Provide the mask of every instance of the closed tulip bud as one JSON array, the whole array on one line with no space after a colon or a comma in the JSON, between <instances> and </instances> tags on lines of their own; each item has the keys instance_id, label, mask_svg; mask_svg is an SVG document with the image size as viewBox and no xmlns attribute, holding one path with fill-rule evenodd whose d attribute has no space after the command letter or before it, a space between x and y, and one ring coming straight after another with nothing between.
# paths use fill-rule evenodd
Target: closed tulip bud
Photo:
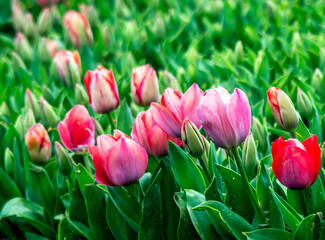
<instances>
[{"instance_id":1,"label":"closed tulip bud","mask_svg":"<svg viewBox=\"0 0 325 240\"><path fill-rule=\"evenodd\" d=\"M88 20L91 26L97 26L99 22L98 12L97 11L95 7L91 5L92 6L86 6L85 4L81 4L80 6L80 10L81 14L83 14Z\"/></svg>"},{"instance_id":2,"label":"closed tulip bud","mask_svg":"<svg viewBox=\"0 0 325 240\"><path fill-rule=\"evenodd\" d=\"M66 115L63 121L58 124L58 131L62 142L66 148L73 152L77 154L82 154L87 153L90 145L94 145L95 142L94 137L94 123L87 110L83 105L77 105L71 109Z\"/></svg>"},{"instance_id":3,"label":"closed tulip bud","mask_svg":"<svg viewBox=\"0 0 325 240\"><path fill-rule=\"evenodd\" d=\"M25 95L25 108L27 112L29 108L30 109L32 110L36 120L40 120L41 114L40 106L36 98L33 93L32 93L30 89L27 89Z\"/></svg>"},{"instance_id":4,"label":"closed tulip bud","mask_svg":"<svg viewBox=\"0 0 325 240\"><path fill-rule=\"evenodd\" d=\"M159 88L158 79L155 70L148 65L144 65L139 67L132 71L131 87L131 91L133 99L137 105L144 106L149 106L151 102L157 102L159 99Z\"/></svg>"},{"instance_id":5,"label":"closed tulip bud","mask_svg":"<svg viewBox=\"0 0 325 240\"><path fill-rule=\"evenodd\" d=\"M267 145L266 136L265 130L263 126L257 118L253 117L252 126L252 131L254 139L257 141L258 148L260 152L265 153L266 149L267 149Z\"/></svg>"},{"instance_id":6,"label":"closed tulip bud","mask_svg":"<svg viewBox=\"0 0 325 240\"><path fill-rule=\"evenodd\" d=\"M25 135L25 141L31 158L33 162L38 163L45 163L49 161L51 153L51 144L49 136L43 125L39 124L35 124L29 129Z\"/></svg>"},{"instance_id":7,"label":"closed tulip bud","mask_svg":"<svg viewBox=\"0 0 325 240\"><path fill-rule=\"evenodd\" d=\"M60 143L56 141L55 144L55 153L58 167L62 174L66 176L69 176L73 168L73 161L71 157L66 150Z\"/></svg>"},{"instance_id":8,"label":"closed tulip bud","mask_svg":"<svg viewBox=\"0 0 325 240\"><path fill-rule=\"evenodd\" d=\"M257 58L255 59L254 66L254 72L255 76L258 76L261 66L263 54L260 50L260 52L258 54Z\"/></svg>"},{"instance_id":9,"label":"closed tulip bud","mask_svg":"<svg viewBox=\"0 0 325 240\"><path fill-rule=\"evenodd\" d=\"M73 52L65 50L60 50L55 56L52 63L51 72L54 77L59 78L61 79L66 86L71 87L80 82L81 76L81 62L79 53L76 51Z\"/></svg>"},{"instance_id":10,"label":"closed tulip bud","mask_svg":"<svg viewBox=\"0 0 325 240\"><path fill-rule=\"evenodd\" d=\"M118 91L114 76L112 69L108 70L104 67L100 67L93 71L87 71L86 76L85 74L84 80L85 86L88 93L89 101L91 107L95 112L100 113L107 113L112 111L119 106L119 98Z\"/></svg>"},{"instance_id":11,"label":"closed tulip bud","mask_svg":"<svg viewBox=\"0 0 325 240\"><path fill-rule=\"evenodd\" d=\"M301 115L302 116L306 119L308 119L314 115L314 109L310 99L302 90L298 88L297 95L297 102L298 110Z\"/></svg>"},{"instance_id":12,"label":"closed tulip bud","mask_svg":"<svg viewBox=\"0 0 325 240\"><path fill-rule=\"evenodd\" d=\"M15 52L12 52L10 53L11 57L12 65L15 70L16 71L18 71L20 67L21 68L26 70L27 69L25 64L21 57Z\"/></svg>"},{"instance_id":13,"label":"closed tulip bud","mask_svg":"<svg viewBox=\"0 0 325 240\"><path fill-rule=\"evenodd\" d=\"M134 122L131 134L132 138L143 147L144 147L149 155L161 157L161 156L168 155L168 141L171 141L180 146L182 145L182 142L178 139L173 138L161 129L153 119L152 110L150 109L145 112L140 112L137 116Z\"/></svg>"},{"instance_id":14,"label":"closed tulip bud","mask_svg":"<svg viewBox=\"0 0 325 240\"><path fill-rule=\"evenodd\" d=\"M98 121L94 118L92 118L94 122L95 130L95 135L98 136L103 135L104 133L104 131L102 127Z\"/></svg>"},{"instance_id":15,"label":"closed tulip bud","mask_svg":"<svg viewBox=\"0 0 325 240\"><path fill-rule=\"evenodd\" d=\"M92 45L93 41L93 37L91 29L87 19L84 15L77 12L73 10L69 10L64 16L64 23L67 33L69 36L69 38L72 43L76 48L80 48L84 45Z\"/></svg>"},{"instance_id":16,"label":"closed tulip bud","mask_svg":"<svg viewBox=\"0 0 325 240\"><path fill-rule=\"evenodd\" d=\"M38 46L38 55L41 61L45 62L49 62L51 59L55 57L56 53L58 53L60 50L58 43L54 40L49 40L45 38L42 38Z\"/></svg>"},{"instance_id":17,"label":"closed tulip bud","mask_svg":"<svg viewBox=\"0 0 325 240\"><path fill-rule=\"evenodd\" d=\"M169 87L176 90L181 91L180 85L179 84L177 80L171 73L166 70L164 71L160 71L159 74L159 79L163 79L163 81L165 84L165 86Z\"/></svg>"},{"instance_id":18,"label":"closed tulip bud","mask_svg":"<svg viewBox=\"0 0 325 240\"><path fill-rule=\"evenodd\" d=\"M30 37L34 37L36 33L36 27L33 17L31 13L27 13L25 17L26 18L25 21L25 32L26 36Z\"/></svg>"},{"instance_id":19,"label":"closed tulip bud","mask_svg":"<svg viewBox=\"0 0 325 240\"><path fill-rule=\"evenodd\" d=\"M210 139L219 147L228 149L237 147L245 140L249 132L251 125L251 110L247 96L244 92L236 88L233 94L229 94L227 90L219 86L218 88L209 90L206 92L198 108L199 116L203 128Z\"/></svg>"},{"instance_id":20,"label":"closed tulip bud","mask_svg":"<svg viewBox=\"0 0 325 240\"><path fill-rule=\"evenodd\" d=\"M12 18L13 24L17 32L18 31L24 31L25 27L25 16L22 9L19 3L20 2L15 0L13 1L12 2Z\"/></svg>"},{"instance_id":21,"label":"closed tulip bud","mask_svg":"<svg viewBox=\"0 0 325 240\"><path fill-rule=\"evenodd\" d=\"M187 118L186 118L183 123L182 128L182 136L181 136L183 144L192 156L199 158L202 156L205 150L205 144L201 134L195 125Z\"/></svg>"},{"instance_id":22,"label":"closed tulip bud","mask_svg":"<svg viewBox=\"0 0 325 240\"><path fill-rule=\"evenodd\" d=\"M57 115L49 103L42 97L40 99L40 106L43 118L43 120L47 125L48 126L54 128L56 127L59 121L59 119Z\"/></svg>"},{"instance_id":23,"label":"closed tulip bud","mask_svg":"<svg viewBox=\"0 0 325 240\"><path fill-rule=\"evenodd\" d=\"M32 110L30 108L27 112L27 113L24 120L24 127L25 131L26 131L35 124L36 124L36 121Z\"/></svg>"},{"instance_id":24,"label":"closed tulip bud","mask_svg":"<svg viewBox=\"0 0 325 240\"><path fill-rule=\"evenodd\" d=\"M153 28L153 33L155 36L157 40L161 40L165 38L166 31L164 22L161 17L157 17L155 20Z\"/></svg>"},{"instance_id":25,"label":"closed tulip bud","mask_svg":"<svg viewBox=\"0 0 325 240\"><path fill-rule=\"evenodd\" d=\"M300 35L298 32L296 32L293 34L292 45L292 51L294 52L303 47L303 43Z\"/></svg>"},{"instance_id":26,"label":"closed tulip bud","mask_svg":"<svg viewBox=\"0 0 325 240\"><path fill-rule=\"evenodd\" d=\"M15 161L15 157L11 150L8 148L6 148L5 156L4 161L4 168L6 173L13 179L15 178L15 168L16 170Z\"/></svg>"},{"instance_id":27,"label":"closed tulip bud","mask_svg":"<svg viewBox=\"0 0 325 240\"><path fill-rule=\"evenodd\" d=\"M313 74L312 79L312 84L314 88L315 88L318 93L321 93L322 91L322 83L323 75L321 71L319 70L321 69L316 68Z\"/></svg>"},{"instance_id":28,"label":"closed tulip bud","mask_svg":"<svg viewBox=\"0 0 325 240\"><path fill-rule=\"evenodd\" d=\"M284 129L290 132L294 132L298 125L299 121L299 119L297 113L291 100L282 90L274 87L271 87L267 92L267 96L269 105L273 115L277 123Z\"/></svg>"},{"instance_id":29,"label":"closed tulip bud","mask_svg":"<svg viewBox=\"0 0 325 240\"><path fill-rule=\"evenodd\" d=\"M17 117L19 118L17 118L14 126L18 133L21 137L21 139L23 139L25 131L24 132L24 127L23 122L21 114L20 116Z\"/></svg>"},{"instance_id":30,"label":"closed tulip bud","mask_svg":"<svg viewBox=\"0 0 325 240\"><path fill-rule=\"evenodd\" d=\"M59 0L36 0L36 1L41 7L52 6L59 2Z\"/></svg>"},{"instance_id":31,"label":"closed tulip bud","mask_svg":"<svg viewBox=\"0 0 325 240\"><path fill-rule=\"evenodd\" d=\"M241 41L239 41L236 43L234 55L234 59L235 65L240 65L244 60L244 53L243 46Z\"/></svg>"},{"instance_id":32,"label":"closed tulip bud","mask_svg":"<svg viewBox=\"0 0 325 240\"><path fill-rule=\"evenodd\" d=\"M33 57L33 51L28 41L23 34L19 32L16 36L14 42L15 49L20 56L21 56L24 61L32 61Z\"/></svg>"},{"instance_id":33,"label":"closed tulip bud","mask_svg":"<svg viewBox=\"0 0 325 240\"><path fill-rule=\"evenodd\" d=\"M319 64L320 68L323 72L325 69L325 48L321 47L320 50L319 59L320 57Z\"/></svg>"},{"instance_id":34,"label":"closed tulip bud","mask_svg":"<svg viewBox=\"0 0 325 240\"><path fill-rule=\"evenodd\" d=\"M257 155L257 151L253 135L254 134L250 133L249 134L246 139L243 146L243 166L245 170L249 176L253 174L258 162Z\"/></svg>"},{"instance_id":35,"label":"closed tulip bud","mask_svg":"<svg viewBox=\"0 0 325 240\"><path fill-rule=\"evenodd\" d=\"M53 17L49 8L44 8L40 14L38 18L37 27L38 27L38 31L41 35L45 35L45 34L49 33L52 27L53 21Z\"/></svg>"},{"instance_id":36,"label":"closed tulip bud","mask_svg":"<svg viewBox=\"0 0 325 240\"><path fill-rule=\"evenodd\" d=\"M126 135L118 130L114 130L114 136L106 135L102 135L97 138L97 146L90 146L90 152L95 168L95 178L98 183L113 186L121 186L128 185L140 179L146 170L148 162L148 158L146 150Z\"/></svg>"},{"instance_id":37,"label":"closed tulip bud","mask_svg":"<svg viewBox=\"0 0 325 240\"><path fill-rule=\"evenodd\" d=\"M88 96L86 91L80 84L76 84L75 87L75 100L77 104L85 105L85 107L88 103Z\"/></svg>"},{"instance_id":38,"label":"closed tulip bud","mask_svg":"<svg viewBox=\"0 0 325 240\"><path fill-rule=\"evenodd\" d=\"M275 177L285 186L291 189L302 189L306 188L314 183L317 179L321 164L321 153L320 148L318 144L318 140L316 135L312 135L311 137L307 138L304 142L300 142L296 139L291 139L285 140L281 137L275 141L272 145L272 156L273 158L272 167Z\"/></svg>"},{"instance_id":39,"label":"closed tulip bud","mask_svg":"<svg viewBox=\"0 0 325 240\"><path fill-rule=\"evenodd\" d=\"M9 116L10 114L9 108L8 107L6 103L4 102L2 102L0 109L0 116L5 115Z\"/></svg>"},{"instance_id":40,"label":"closed tulip bud","mask_svg":"<svg viewBox=\"0 0 325 240\"><path fill-rule=\"evenodd\" d=\"M198 106L204 94L197 84L194 84L183 94L179 91L168 88L165 90L161 98L161 104L153 103L151 105L152 112L153 118L159 127L172 137L177 138L181 138L181 133L183 121L187 118L193 122L199 130L201 127L201 123L199 117L198 110Z\"/></svg>"}]
</instances>

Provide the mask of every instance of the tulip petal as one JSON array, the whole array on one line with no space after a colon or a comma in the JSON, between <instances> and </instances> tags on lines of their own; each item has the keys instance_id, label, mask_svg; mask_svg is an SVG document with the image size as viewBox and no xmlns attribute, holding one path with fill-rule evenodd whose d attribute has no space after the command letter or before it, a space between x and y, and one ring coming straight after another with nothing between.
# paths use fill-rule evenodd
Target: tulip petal
<instances>
[{"instance_id":1,"label":"tulip petal","mask_svg":"<svg viewBox=\"0 0 325 240\"><path fill-rule=\"evenodd\" d=\"M151 151L147 153L154 156L163 156L168 154L168 135L157 125L155 125L148 134L147 137L148 145L150 150Z\"/></svg>"},{"instance_id":2,"label":"tulip petal","mask_svg":"<svg viewBox=\"0 0 325 240\"><path fill-rule=\"evenodd\" d=\"M109 135L101 135L97 137L97 144L99 151L99 153L101 157L104 161L107 161L107 158L109 150L117 141L113 136Z\"/></svg>"},{"instance_id":3,"label":"tulip petal","mask_svg":"<svg viewBox=\"0 0 325 240\"><path fill-rule=\"evenodd\" d=\"M59 135L61 139L62 142L67 149L72 150L73 146L72 145L69 137L69 133L67 128L66 121L63 121L58 124L58 129Z\"/></svg>"},{"instance_id":4,"label":"tulip petal","mask_svg":"<svg viewBox=\"0 0 325 240\"><path fill-rule=\"evenodd\" d=\"M182 93L179 91L175 90L171 88L167 88L164 92L161 99L161 105L167 108L177 121L180 122L180 125L183 121L183 115L181 111L181 103Z\"/></svg>"},{"instance_id":5,"label":"tulip petal","mask_svg":"<svg viewBox=\"0 0 325 240\"><path fill-rule=\"evenodd\" d=\"M302 143L309 154L313 160L315 165L315 173L313 183L316 181L320 169L321 163L321 152L320 148L318 144L318 140L316 135L312 135L312 136L308 138Z\"/></svg>"}]
</instances>

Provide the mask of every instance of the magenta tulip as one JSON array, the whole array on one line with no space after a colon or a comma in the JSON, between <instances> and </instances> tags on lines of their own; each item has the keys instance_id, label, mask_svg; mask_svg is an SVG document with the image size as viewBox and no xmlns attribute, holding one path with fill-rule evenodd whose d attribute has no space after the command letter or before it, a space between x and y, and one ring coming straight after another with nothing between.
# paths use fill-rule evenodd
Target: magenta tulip
<instances>
[{"instance_id":1,"label":"magenta tulip","mask_svg":"<svg viewBox=\"0 0 325 240\"><path fill-rule=\"evenodd\" d=\"M151 108L145 112L140 112L137 117L134 123L131 135L133 139L146 149L147 153L153 156L158 156L160 157L168 154L168 140L172 141L180 147L182 145L182 141L179 140L170 136L159 127L156 123L153 118Z\"/></svg>"},{"instance_id":2,"label":"magenta tulip","mask_svg":"<svg viewBox=\"0 0 325 240\"><path fill-rule=\"evenodd\" d=\"M251 109L246 94L242 91L236 88L233 94L229 94L227 90L219 86L218 88L207 91L198 108L199 116L203 127L208 137L218 146L222 148L234 148L240 145L246 138L249 133L251 122Z\"/></svg>"},{"instance_id":3,"label":"magenta tulip","mask_svg":"<svg viewBox=\"0 0 325 240\"><path fill-rule=\"evenodd\" d=\"M106 135L102 135L97 138L97 146L90 146L90 152L95 168L95 178L98 183L111 186L121 186L130 184L137 181L145 172L148 164L148 156L145 149L125 134L118 130L114 130L114 136Z\"/></svg>"},{"instance_id":4,"label":"magenta tulip","mask_svg":"<svg viewBox=\"0 0 325 240\"><path fill-rule=\"evenodd\" d=\"M152 108L152 114L155 121L161 129L163 129L166 133L175 138L181 138L181 130L182 124L185 118L187 118L193 122L199 130L201 127L201 125L198 114L198 106L204 94L204 92L199 88L197 84L194 84L183 94L179 91L168 88L163 93L161 100L161 104L153 103L151 104Z\"/></svg>"},{"instance_id":5,"label":"magenta tulip","mask_svg":"<svg viewBox=\"0 0 325 240\"><path fill-rule=\"evenodd\" d=\"M80 105L76 105L66 114L65 119L58 124L58 129L61 140L67 149L74 152L78 154L83 154L88 152L88 145L94 145L95 142L94 137L94 123L87 110L84 106Z\"/></svg>"}]
</instances>

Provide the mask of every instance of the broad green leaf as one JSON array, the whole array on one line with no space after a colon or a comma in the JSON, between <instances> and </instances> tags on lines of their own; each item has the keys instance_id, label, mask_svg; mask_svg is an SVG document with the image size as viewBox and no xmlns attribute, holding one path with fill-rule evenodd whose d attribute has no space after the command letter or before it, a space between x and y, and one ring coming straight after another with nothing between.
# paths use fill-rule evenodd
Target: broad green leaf
<instances>
[{"instance_id":1,"label":"broad green leaf","mask_svg":"<svg viewBox=\"0 0 325 240\"><path fill-rule=\"evenodd\" d=\"M267 229L261 229L250 232L243 233L247 236L247 240L272 240L276 239L287 240L293 240L294 234L283 230L277 229L269 228Z\"/></svg>"},{"instance_id":2,"label":"broad green leaf","mask_svg":"<svg viewBox=\"0 0 325 240\"><path fill-rule=\"evenodd\" d=\"M0 207L1 209L3 204L4 204L10 199L18 197L22 197L22 195L14 181L8 176L6 172L3 171L1 167L0 170L0 187L1 191L0 198Z\"/></svg>"},{"instance_id":3,"label":"broad green leaf","mask_svg":"<svg viewBox=\"0 0 325 240\"><path fill-rule=\"evenodd\" d=\"M307 127L305 125L302 121L303 120L299 119L299 123L297 128L296 131L297 139L301 142L302 142L311 136L311 134Z\"/></svg>"},{"instance_id":4,"label":"broad green leaf","mask_svg":"<svg viewBox=\"0 0 325 240\"><path fill-rule=\"evenodd\" d=\"M120 105L117 120L117 128L123 132L129 135L131 132L133 124L133 120L131 112L126 100L125 98Z\"/></svg>"},{"instance_id":5,"label":"broad green leaf","mask_svg":"<svg viewBox=\"0 0 325 240\"><path fill-rule=\"evenodd\" d=\"M271 186L271 182L269 178L269 175L265 168L263 161L261 161L258 169L257 176L256 189L257 199L263 211L269 209L270 198L269 187Z\"/></svg>"},{"instance_id":6,"label":"broad green leaf","mask_svg":"<svg viewBox=\"0 0 325 240\"><path fill-rule=\"evenodd\" d=\"M324 227L321 222L322 221L322 217L320 213L316 214L314 214L310 215L302 220L294 234L294 238L295 240L306 239L322 239L321 237L323 230L324 232Z\"/></svg>"}]
</instances>

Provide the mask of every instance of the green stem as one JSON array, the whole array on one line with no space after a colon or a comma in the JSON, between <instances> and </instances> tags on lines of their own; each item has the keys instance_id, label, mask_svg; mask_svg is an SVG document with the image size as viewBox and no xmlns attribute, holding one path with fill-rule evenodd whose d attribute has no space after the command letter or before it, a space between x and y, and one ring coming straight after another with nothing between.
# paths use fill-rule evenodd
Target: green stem
<instances>
[{"instance_id":1,"label":"green stem","mask_svg":"<svg viewBox=\"0 0 325 240\"><path fill-rule=\"evenodd\" d=\"M296 139L297 137L295 131L291 132L290 131L291 137Z\"/></svg>"},{"instance_id":2,"label":"green stem","mask_svg":"<svg viewBox=\"0 0 325 240\"><path fill-rule=\"evenodd\" d=\"M246 174L244 169L242 165L242 162L239 155L237 147L231 150L233 151L232 152L234 157L241 175L247 192L252 205L257 216L258 220L260 224L264 224L266 223L264 214L263 213L259 206L257 201L256 196L253 191Z\"/></svg>"},{"instance_id":3,"label":"green stem","mask_svg":"<svg viewBox=\"0 0 325 240\"><path fill-rule=\"evenodd\" d=\"M88 154L84 154L83 156L84 164L87 170L90 174L92 174L90 160L89 162Z\"/></svg>"},{"instance_id":4,"label":"green stem","mask_svg":"<svg viewBox=\"0 0 325 240\"><path fill-rule=\"evenodd\" d=\"M108 118L110 122L112 129L112 131L117 128L116 127L116 126L112 117L111 112L110 112L106 115L108 115Z\"/></svg>"},{"instance_id":5,"label":"green stem","mask_svg":"<svg viewBox=\"0 0 325 240\"><path fill-rule=\"evenodd\" d=\"M203 159L206 157L203 157L207 155L203 154L202 158L199 158L200 165L201 165L207 178L210 184L212 180L206 165L205 162L206 164L206 159Z\"/></svg>"}]
</instances>

